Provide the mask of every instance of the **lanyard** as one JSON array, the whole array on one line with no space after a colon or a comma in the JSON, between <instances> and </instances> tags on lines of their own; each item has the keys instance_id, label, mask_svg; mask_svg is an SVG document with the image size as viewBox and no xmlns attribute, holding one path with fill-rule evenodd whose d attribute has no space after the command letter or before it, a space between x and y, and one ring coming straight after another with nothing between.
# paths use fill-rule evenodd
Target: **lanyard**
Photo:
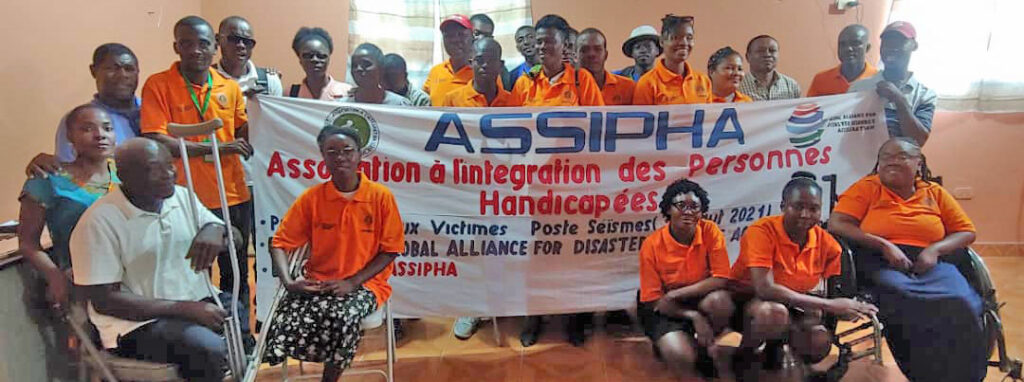
<instances>
[{"instance_id":1,"label":"lanyard","mask_svg":"<svg viewBox=\"0 0 1024 382\"><path fill-rule=\"evenodd\" d=\"M179 71L183 79L191 97L191 99L195 107L199 114L199 119L201 122L205 120L204 116L209 104L212 92L212 76L207 70L207 92L201 108L198 99L192 85L182 72Z\"/></svg>"}]
</instances>

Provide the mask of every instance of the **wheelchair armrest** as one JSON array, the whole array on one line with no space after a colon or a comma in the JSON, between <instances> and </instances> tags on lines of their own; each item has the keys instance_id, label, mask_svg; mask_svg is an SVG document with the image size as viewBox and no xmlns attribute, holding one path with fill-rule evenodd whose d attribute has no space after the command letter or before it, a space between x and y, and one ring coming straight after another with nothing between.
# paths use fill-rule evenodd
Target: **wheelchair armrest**
<instances>
[{"instance_id":1,"label":"wheelchair armrest","mask_svg":"<svg viewBox=\"0 0 1024 382\"><path fill-rule=\"evenodd\" d=\"M841 255L841 275L831 277L827 281L827 296L831 298L841 297L852 298L859 295L856 265L854 259L854 254L852 248L846 240L838 236L834 236L839 243L842 249Z\"/></svg>"},{"instance_id":2,"label":"wheelchair armrest","mask_svg":"<svg viewBox=\"0 0 1024 382\"><path fill-rule=\"evenodd\" d=\"M964 276L968 283L983 299L987 303L995 301L995 288L988 269L980 255L970 247L943 256L942 260L955 266L962 275Z\"/></svg>"}]
</instances>

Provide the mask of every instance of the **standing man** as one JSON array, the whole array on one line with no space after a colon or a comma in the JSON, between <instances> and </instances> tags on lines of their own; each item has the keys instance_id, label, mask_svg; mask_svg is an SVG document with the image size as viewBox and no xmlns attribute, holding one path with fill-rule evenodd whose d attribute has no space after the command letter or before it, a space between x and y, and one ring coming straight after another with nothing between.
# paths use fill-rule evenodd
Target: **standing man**
<instances>
[{"instance_id":1,"label":"standing man","mask_svg":"<svg viewBox=\"0 0 1024 382\"><path fill-rule=\"evenodd\" d=\"M579 63L577 57L576 44L578 36L578 31L570 26L568 37L565 43L564 57L564 61L577 68Z\"/></svg>"},{"instance_id":2,"label":"standing man","mask_svg":"<svg viewBox=\"0 0 1024 382\"><path fill-rule=\"evenodd\" d=\"M475 14L470 17L473 27L473 37L475 41L485 37L493 38L495 26L494 22L490 17L485 14ZM506 91L511 91L514 85L511 78L511 73L505 68L503 62L500 74L501 83Z\"/></svg>"},{"instance_id":3,"label":"standing man","mask_svg":"<svg viewBox=\"0 0 1024 382\"><path fill-rule=\"evenodd\" d=\"M221 57L219 63L214 66L220 74L237 82L244 95L249 96L256 94L267 94L275 96L283 96L283 89L280 75L273 69L258 67L252 62L251 58L256 41L251 26L247 20L239 16L230 16L221 21L216 38L220 47Z\"/></svg>"},{"instance_id":4,"label":"standing man","mask_svg":"<svg viewBox=\"0 0 1024 382\"><path fill-rule=\"evenodd\" d=\"M916 80L908 67L912 52L917 49L916 30L909 22L897 21L886 27L881 35L881 59L884 65L884 70L868 78L857 81L850 86L849 92L873 90L887 101L884 108L888 130L891 137L911 137L923 146L929 136L937 100L937 94Z\"/></svg>"},{"instance_id":5,"label":"standing man","mask_svg":"<svg viewBox=\"0 0 1024 382\"><path fill-rule=\"evenodd\" d=\"M127 47L118 43L108 43L99 46L94 51L89 70L95 81L97 91L90 103L103 109L109 117L115 134L115 145L141 134L139 120L140 99L134 94L137 88L139 72L138 61L134 53ZM32 159L26 168L26 175L44 177L51 173L59 173L62 163L72 163L77 156L67 136L67 116L65 115L58 124L55 139L55 154L41 153Z\"/></svg>"},{"instance_id":6,"label":"standing man","mask_svg":"<svg viewBox=\"0 0 1024 382\"><path fill-rule=\"evenodd\" d=\"M502 53L500 44L491 37L480 37L473 43L474 53L471 61L474 74L472 83L458 88L448 93L445 98L443 106L452 107L502 107L519 106L509 92L497 85L497 79L503 66L501 58ZM458 317L452 327L454 337L463 340L469 339L478 328L481 318L477 317Z\"/></svg>"},{"instance_id":7,"label":"standing man","mask_svg":"<svg viewBox=\"0 0 1024 382\"><path fill-rule=\"evenodd\" d=\"M174 25L174 49L180 59L167 70L151 76L144 85L141 112L142 134L162 144L176 157L181 157L177 137L168 136L167 123L193 124L217 118L222 119L223 127L216 132L219 141L225 191L232 225L242 232L241 249L247 249L252 223L252 205L241 162L252 154L252 147L247 141L248 131L245 99L238 84L210 67L217 47L214 31L207 21L197 16L185 16ZM222 219L216 172L212 158L212 146L204 137L189 137L186 142L195 191L203 205ZM240 286L238 319L248 347L255 343L249 332L249 298L247 257L238 255ZM229 255L225 252L218 257L221 290L228 290L233 280ZM178 184L186 184L181 160L175 162L178 169Z\"/></svg>"},{"instance_id":8,"label":"standing man","mask_svg":"<svg viewBox=\"0 0 1024 382\"><path fill-rule=\"evenodd\" d=\"M859 24L853 24L844 28L840 33L838 39L838 57L840 61L840 65L831 69L816 74L807 93L808 97L828 95L845 93L849 88L850 84L858 80L870 77L876 73L877 69L866 61L865 56L870 47L868 32L867 28Z\"/></svg>"},{"instance_id":9,"label":"standing man","mask_svg":"<svg viewBox=\"0 0 1024 382\"><path fill-rule=\"evenodd\" d=\"M580 33L577 40L578 56L581 68L590 72L593 76L597 85L601 90L605 105L631 105L635 85L633 81L623 76L612 74L605 69L605 65L608 55L605 35L599 30L595 28L587 28Z\"/></svg>"},{"instance_id":10,"label":"standing man","mask_svg":"<svg viewBox=\"0 0 1024 382\"><path fill-rule=\"evenodd\" d=\"M565 61L570 28L565 19L557 15L546 15L536 23L537 49L541 64L519 78L512 93L523 106L604 106L601 92L589 71L578 70L572 65Z\"/></svg>"},{"instance_id":11,"label":"standing man","mask_svg":"<svg viewBox=\"0 0 1024 382\"><path fill-rule=\"evenodd\" d=\"M748 95L756 101L800 98L802 93L799 84L792 78L776 71L779 55L779 44L774 37L767 35L759 35L749 41L746 50L746 56L750 69L750 75L745 76L738 87L741 92Z\"/></svg>"},{"instance_id":12,"label":"standing man","mask_svg":"<svg viewBox=\"0 0 1024 382\"><path fill-rule=\"evenodd\" d=\"M431 99L428 94L419 89L411 87L408 81L407 70L407 64L403 57L395 53L391 53L384 56L382 63L383 70L382 81L385 90L393 92L409 100L414 106L421 107L427 107L431 106Z\"/></svg>"},{"instance_id":13,"label":"standing man","mask_svg":"<svg viewBox=\"0 0 1024 382\"><path fill-rule=\"evenodd\" d=\"M448 60L431 68L422 90L430 95L432 106L441 106L445 95L453 89L467 84L472 80L473 72L469 64L469 60L472 53L473 27L469 18L464 15L454 14L446 18L440 25L445 52L450 56Z\"/></svg>"},{"instance_id":14,"label":"standing man","mask_svg":"<svg viewBox=\"0 0 1024 382\"><path fill-rule=\"evenodd\" d=\"M526 74L535 66L540 64L540 60L536 52L536 35L535 30L531 24L519 27L515 34L516 47L518 52L523 56L524 62L512 70L510 74L510 82L514 85L522 75Z\"/></svg>"},{"instance_id":15,"label":"standing man","mask_svg":"<svg viewBox=\"0 0 1024 382\"><path fill-rule=\"evenodd\" d=\"M656 58L660 56L661 52L660 37L656 30L653 26L646 25L642 25L635 28L631 33L629 38L623 43L622 48L623 54L635 60L633 65L626 67L613 73L627 77L636 82L646 73L654 67Z\"/></svg>"}]
</instances>

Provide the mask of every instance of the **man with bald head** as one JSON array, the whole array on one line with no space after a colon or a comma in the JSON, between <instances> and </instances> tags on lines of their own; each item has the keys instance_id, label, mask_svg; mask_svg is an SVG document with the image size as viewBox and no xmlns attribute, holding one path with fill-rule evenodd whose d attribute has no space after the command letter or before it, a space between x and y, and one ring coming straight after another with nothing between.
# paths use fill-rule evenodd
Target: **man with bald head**
<instances>
[{"instance_id":1,"label":"man with bald head","mask_svg":"<svg viewBox=\"0 0 1024 382\"><path fill-rule=\"evenodd\" d=\"M250 96L257 94L267 94L275 96L282 96L283 89L279 73L275 70L256 66L251 59L256 42L252 28L248 21L240 16L229 16L220 22L216 39L220 48L221 58L214 66L221 74L236 81L245 95Z\"/></svg>"},{"instance_id":2,"label":"man with bald head","mask_svg":"<svg viewBox=\"0 0 1024 382\"><path fill-rule=\"evenodd\" d=\"M176 364L182 376L190 381L222 381L227 352L226 342L220 335L227 312L217 306L207 286L206 273L219 254L226 251L225 224L207 209L199 208L195 217L189 203L199 200L185 188L175 185L177 173L170 152L160 144L146 138L133 138L119 146L115 154L120 185L98 200L84 212L71 236L69 246L73 264L74 282L85 289L90 302L89 317L98 329L104 347L122 356L156 362Z\"/></svg>"},{"instance_id":3,"label":"man with bald head","mask_svg":"<svg viewBox=\"0 0 1024 382\"><path fill-rule=\"evenodd\" d=\"M866 53L870 50L869 33L867 28L859 24L853 24L844 28L839 34L837 52L840 65L831 69L816 74L807 93L808 97L829 95L846 93L849 88L850 84L858 80L870 77L876 73L877 69L866 61Z\"/></svg>"}]
</instances>

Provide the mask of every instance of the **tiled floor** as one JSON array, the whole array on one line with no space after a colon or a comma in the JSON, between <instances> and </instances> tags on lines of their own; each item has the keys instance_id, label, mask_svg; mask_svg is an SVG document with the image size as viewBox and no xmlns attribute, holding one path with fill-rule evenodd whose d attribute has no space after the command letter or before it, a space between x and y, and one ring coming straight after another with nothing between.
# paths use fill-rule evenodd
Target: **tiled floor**
<instances>
[{"instance_id":1,"label":"tiled floor","mask_svg":"<svg viewBox=\"0 0 1024 382\"><path fill-rule=\"evenodd\" d=\"M425 381L493 381L497 382L568 381L600 381L615 382L638 381L671 381L666 368L654 359L649 341L641 337L616 338L598 330L581 349L573 347L564 341L560 320L549 322L539 344L523 349L518 340L518 319L500 319L504 346L497 346L489 323L468 341L457 340L450 333L450 319L426 319L408 323L407 336L399 345L395 379L400 382ZM1024 279L1024 257L989 257L985 259L991 270L1000 301L1008 303L1002 312L1010 355L1024 358ZM885 366L876 366L864 359L853 364L843 381L906 381L885 349ZM356 360L354 367L382 367L384 359L382 329L368 334ZM280 369L274 368L261 371L258 381L281 381ZM344 377L342 381L380 381L379 376ZM319 376L319 365L305 364L306 376ZM986 381L1000 381L1003 375L991 367ZM738 343L737 334L722 339L726 343ZM299 369L294 365L289 368L289 373L294 379Z\"/></svg>"}]
</instances>

